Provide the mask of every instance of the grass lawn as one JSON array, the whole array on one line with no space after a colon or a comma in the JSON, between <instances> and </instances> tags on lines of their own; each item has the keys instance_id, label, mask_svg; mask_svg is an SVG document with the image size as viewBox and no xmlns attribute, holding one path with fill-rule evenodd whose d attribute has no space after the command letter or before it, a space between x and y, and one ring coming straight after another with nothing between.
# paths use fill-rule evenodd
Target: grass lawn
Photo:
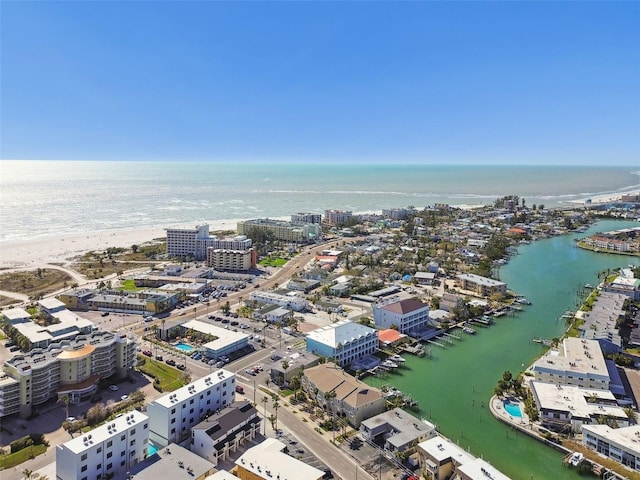
<instances>
[{"instance_id":1,"label":"grass lawn","mask_svg":"<svg viewBox=\"0 0 640 480\"><path fill-rule=\"evenodd\" d=\"M141 355L138 355L139 358L143 358L146 360L144 364L138 367L139 370L144 373L157 379L159 382L163 392L167 392L175 390L187 384L189 382L185 382L185 374L181 371L162 362L150 359Z\"/></svg>"},{"instance_id":2,"label":"grass lawn","mask_svg":"<svg viewBox=\"0 0 640 480\"><path fill-rule=\"evenodd\" d=\"M274 258L268 257L270 258L266 258L259 262L259 265L264 266L277 267L281 267L285 265L287 263L288 259L278 257Z\"/></svg>"},{"instance_id":3,"label":"grass lawn","mask_svg":"<svg viewBox=\"0 0 640 480\"><path fill-rule=\"evenodd\" d=\"M144 290L144 288L140 287L136 287L133 279L127 279L122 282L120 289L124 291L128 291L135 292L142 290Z\"/></svg>"},{"instance_id":4,"label":"grass lawn","mask_svg":"<svg viewBox=\"0 0 640 480\"><path fill-rule=\"evenodd\" d=\"M0 468L5 469L11 468L24 462L28 460L33 457L43 454L47 449L47 445L35 445L23 449L15 453L6 455L0 455Z\"/></svg>"}]
</instances>

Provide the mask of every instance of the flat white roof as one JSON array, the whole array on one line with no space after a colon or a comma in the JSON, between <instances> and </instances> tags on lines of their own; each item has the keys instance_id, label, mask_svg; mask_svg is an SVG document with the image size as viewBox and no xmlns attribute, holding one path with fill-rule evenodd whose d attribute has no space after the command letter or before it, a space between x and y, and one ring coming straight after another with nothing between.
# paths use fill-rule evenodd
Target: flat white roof
<instances>
[{"instance_id":1,"label":"flat white roof","mask_svg":"<svg viewBox=\"0 0 640 480\"><path fill-rule=\"evenodd\" d=\"M86 433L77 436L71 440L67 441L62 445L74 453L78 454L122 433L130 428L142 423L148 421L148 416L136 410L133 410L116 418Z\"/></svg>"},{"instance_id":2,"label":"flat white roof","mask_svg":"<svg viewBox=\"0 0 640 480\"><path fill-rule=\"evenodd\" d=\"M640 425L633 425L614 429L605 424L601 425L597 425L584 425L582 429L583 433L583 436L588 432L605 439L610 443L618 446L633 454L638 457L640 456Z\"/></svg>"},{"instance_id":3,"label":"flat white roof","mask_svg":"<svg viewBox=\"0 0 640 480\"><path fill-rule=\"evenodd\" d=\"M61 325L64 325L64 328L71 326L75 327L79 329L95 325L91 321L81 316L77 313L65 309L55 313L51 316L60 320L60 324L56 324L50 325L46 328L50 331L55 330L55 327L62 328Z\"/></svg>"},{"instance_id":4,"label":"flat white roof","mask_svg":"<svg viewBox=\"0 0 640 480\"><path fill-rule=\"evenodd\" d=\"M57 308L66 308L65 304L59 300L54 297L49 297L51 298L45 298L38 301L38 304L43 308L47 310L53 310Z\"/></svg>"},{"instance_id":5,"label":"flat white roof","mask_svg":"<svg viewBox=\"0 0 640 480\"><path fill-rule=\"evenodd\" d=\"M497 286L506 285L505 283L497 280L481 276L474 274L458 274L457 277L458 278L473 282L474 283L486 286Z\"/></svg>"},{"instance_id":6,"label":"flat white roof","mask_svg":"<svg viewBox=\"0 0 640 480\"><path fill-rule=\"evenodd\" d=\"M430 456L439 462L443 462L450 458L454 460L459 464L465 464L473 461L475 457L450 441L440 436L436 436L419 444L419 447L423 450Z\"/></svg>"},{"instance_id":7,"label":"flat white roof","mask_svg":"<svg viewBox=\"0 0 640 480\"><path fill-rule=\"evenodd\" d=\"M178 389L163 396L158 398L152 402L167 408L171 407L177 403L182 402L200 394L200 393L225 381L235 377L235 374L225 369L220 369L208 375Z\"/></svg>"},{"instance_id":8,"label":"flat white roof","mask_svg":"<svg viewBox=\"0 0 640 480\"><path fill-rule=\"evenodd\" d=\"M9 321L20 319L30 319L31 315L25 310L21 308L11 308L2 311L3 316Z\"/></svg>"},{"instance_id":9,"label":"flat white roof","mask_svg":"<svg viewBox=\"0 0 640 480\"><path fill-rule=\"evenodd\" d=\"M282 452L286 445L282 442L273 438L267 438L260 444L247 450L241 457L236 460L235 464L249 471L260 478L268 479L295 480L318 480L323 477L324 472L316 468L306 464Z\"/></svg>"},{"instance_id":10,"label":"flat white roof","mask_svg":"<svg viewBox=\"0 0 640 480\"><path fill-rule=\"evenodd\" d=\"M246 339L248 342L249 335L241 332L235 332L230 329L226 329L204 322L196 320L192 320L181 325L185 328L191 329L218 337L219 338L203 345L204 347L213 350L219 350L225 347Z\"/></svg>"},{"instance_id":11,"label":"flat white roof","mask_svg":"<svg viewBox=\"0 0 640 480\"><path fill-rule=\"evenodd\" d=\"M591 377L598 377L609 381L609 376L605 360L598 341L571 337L564 339L562 345L557 351L551 350L534 362L534 370L549 371L561 371L567 375L572 375L585 374Z\"/></svg>"},{"instance_id":12,"label":"flat white roof","mask_svg":"<svg viewBox=\"0 0 640 480\"><path fill-rule=\"evenodd\" d=\"M307 338L329 346L335 348L340 344L344 344L360 338L376 334L376 330L367 326L347 320L342 320L337 323L318 328L307 335Z\"/></svg>"},{"instance_id":13,"label":"flat white roof","mask_svg":"<svg viewBox=\"0 0 640 480\"><path fill-rule=\"evenodd\" d=\"M530 385L538 399L541 409L550 410L554 410L562 412L570 412L572 416L580 418L588 418L592 416L608 415L617 418L628 418L623 408L617 406L615 396L608 390L587 389L575 386L554 384L542 382L532 381ZM586 400L589 398L596 398L601 401L606 401L612 403L611 405L603 405L597 402L592 404Z\"/></svg>"},{"instance_id":14,"label":"flat white roof","mask_svg":"<svg viewBox=\"0 0 640 480\"><path fill-rule=\"evenodd\" d=\"M458 467L457 470L464 474L466 478L477 480L510 480L510 478L482 459L476 457L474 460Z\"/></svg>"}]
</instances>

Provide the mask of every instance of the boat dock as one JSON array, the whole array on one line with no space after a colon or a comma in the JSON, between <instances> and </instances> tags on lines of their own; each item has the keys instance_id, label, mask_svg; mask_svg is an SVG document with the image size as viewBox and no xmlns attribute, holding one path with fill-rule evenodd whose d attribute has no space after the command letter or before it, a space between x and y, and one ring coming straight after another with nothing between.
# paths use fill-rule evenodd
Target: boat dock
<instances>
[{"instance_id":1,"label":"boat dock","mask_svg":"<svg viewBox=\"0 0 640 480\"><path fill-rule=\"evenodd\" d=\"M553 342L551 340L540 337L541 338L532 338L532 340L534 343L538 343L543 345L547 347L549 347L551 346Z\"/></svg>"}]
</instances>

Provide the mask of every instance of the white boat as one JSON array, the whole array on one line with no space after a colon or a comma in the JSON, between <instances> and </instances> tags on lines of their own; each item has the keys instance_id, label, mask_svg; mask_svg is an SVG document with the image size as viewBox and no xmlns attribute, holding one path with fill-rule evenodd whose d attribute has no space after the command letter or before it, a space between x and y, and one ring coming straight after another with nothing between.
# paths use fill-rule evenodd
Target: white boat
<instances>
[{"instance_id":1,"label":"white boat","mask_svg":"<svg viewBox=\"0 0 640 480\"><path fill-rule=\"evenodd\" d=\"M462 329L464 333L471 334L476 334L476 330L473 328L468 326L464 326Z\"/></svg>"},{"instance_id":2,"label":"white boat","mask_svg":"<svg viewBox=\"0 0 640 480\"><path fill-rule=\"evenodd\" d=\"M406 360L402 357L400 355L394 354L387 358L390 360L390 361L398 363L404 363Z\"/></svg>"},{"instance_id":3,"label":"white boat","mask_svg":"<svg viewBox=\"0 0 640 480\"><path fill-rule=\"evenodd\" d=\"M578 466L583 459L584 459L584 455L582 453L578 452L574 452L570 458L568 462L571 466Z\"/></svg>"},{"instance_id":4,"label":"white boat","mask_svg":"<svg viewBox=\"0 0 640 480\"><path fill-rule=\"evenodd\" d=\"M393 362L389 360L386 360L382 362L382 366L389 368L397 368L399 367L398 364Z\"/></svg>"}]
</instances>

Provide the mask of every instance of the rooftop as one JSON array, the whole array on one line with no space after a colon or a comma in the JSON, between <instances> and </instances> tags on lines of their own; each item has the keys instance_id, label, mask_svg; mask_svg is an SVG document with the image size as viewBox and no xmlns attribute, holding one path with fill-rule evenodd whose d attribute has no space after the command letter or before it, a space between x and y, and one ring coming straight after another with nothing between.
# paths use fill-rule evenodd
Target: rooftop
<instances>
[{"instance_id":1,"label":"rooftop","mask_svg":"<svg viewBox=\"0 0 640 480\"><path fill-rule=\"evenodd\" d=\"M227 380L236 378L234 373L223 369L220 369L208 375L163 396L156 399L153 403L169 408L173 405L191 398L201 392L206 390Z\"/></svg>"},{"instance_id":2,"label":"rooftop","mask_svg":"<svg viewBox=\"0 0 640 480\"><path fill-rule=\"evenodd\" d=\"M267 438L260 444L247 450L234 464L250 472L258 478L267 479L294 480L320 480L325 472L306 464L284 453L285 444L278 440L271 438Z\"/></svg>"},{"instance_id":3,"label":"rooftop","mask_svg":"<svg viewBox=\"0 0 640 480\"><path fill-rule=\"evenodd\" d=\"M187 449L175 444L170 444L136 465L131 467L129 472L134 480L155 480L160 479L183 480L191 480L200 478L214 470L214 465L210 462ZM125 472L116 477L116 480L125 480L128 478Z\"/></svg>"},{"instance_id":4,"label":"rooftop","mask_svg":"<svg viewBox=\"0 0 640 480\"><path fill-rule=\"evenodd\" d=\"M191 329L218 337L217 339L205 344L204 347L214 350L219 350L226 346L242 340L247 340L248 342L249 335L241 332L235 332L229 329L225 329L212 324L196 320L192 320L182 324L182 328Z\"/></svg>"},{"instance_id":5,"label":"rooftop","mask_svg":"<svg viewBox=\"0 0 640 480\"><path fill-rule=\"evenodd\" d=\"M109 422L98 427L88 432L79 435L63 444L64 447L77 454L82 452L115 436L120 434L130 428L148 421L148 416L136 410L132 411L118 417Z\"/></svg>"},{"instance_id":6,"label":"rooftop","mask_svg":"<svg viewBox=\"0 0 640 480\"><path fill-rule=\"evenodd\" d=\"M339 322L316 329L308 334L307 338L329 346L333 348L352 342L356 340L376 334L375 329L366 326L349 320L341 320Z\"/></svg>"},{"instance_id":7,"label":"rooftop","mask_svg":"<svg viewBox=\"0 0 640 480\"><path fill-rule=\"evenodd\" d=\"M430 307L426 304L417 300L411 299L406 299L391 303L387 304L380 307L379 308L392 312L403 315L416 311Z\"/></svg>"}]
</instances>

